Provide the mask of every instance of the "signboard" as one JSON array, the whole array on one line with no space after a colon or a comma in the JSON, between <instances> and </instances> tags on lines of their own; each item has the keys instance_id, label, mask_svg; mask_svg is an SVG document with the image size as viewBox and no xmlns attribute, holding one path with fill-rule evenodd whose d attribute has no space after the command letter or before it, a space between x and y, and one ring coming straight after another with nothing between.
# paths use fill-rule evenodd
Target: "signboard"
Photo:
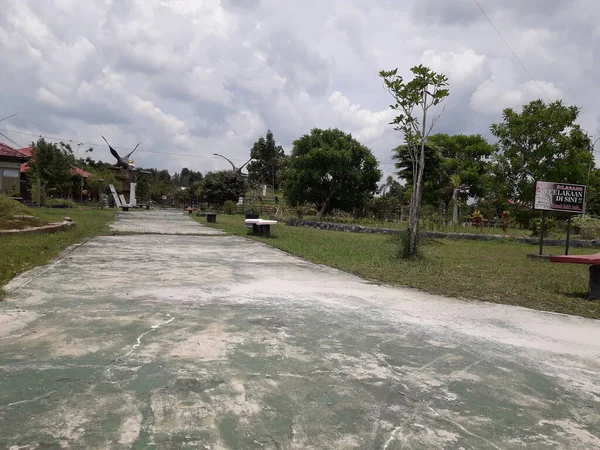
<instances>
[{"instance_id":1,"label":"signboard","mask_svg":"<svg viewBox=\"0 0 600 450\"><path fill-rule=\"evenodd\" d=\"M119 198L121 202L121 206L129 206L126 201L122 193L121 195L120 193Z\"/></svg>"},{"instance_id":2,"label":"signboard","mask_svg":"<svg viewBox=\"0 0 600 450\"><path fill-rule=\"evenodd\" d=\"M130 183L130 204L132 207L136 207L137 206L136 199L135 190L136 192L136 183Z\"/></svg>"},{"instance_id":3,"label":"signboard","mask_svg":"<svg viewBox=\"0 0 600 450\"><path fill-rule=\"evenodd\" d=\"M580 214L584 213L586 186L566 183L557 183L553 182L537 181L535 189L534 209L538 210L557 211Z\"/></svg>"},{"instance_id":4,"label":"signboard","mask_svg":"<svg viewBox=\"0 0 600 450\"><path fill-rule=\"evenodd\" d=\"M109 183L109 187L111 191L113 198L115 202L115 206L117 207L121 207L122 206L119 198L115 189L114 185L110 184Z\"/></svg>"}]
</instances>

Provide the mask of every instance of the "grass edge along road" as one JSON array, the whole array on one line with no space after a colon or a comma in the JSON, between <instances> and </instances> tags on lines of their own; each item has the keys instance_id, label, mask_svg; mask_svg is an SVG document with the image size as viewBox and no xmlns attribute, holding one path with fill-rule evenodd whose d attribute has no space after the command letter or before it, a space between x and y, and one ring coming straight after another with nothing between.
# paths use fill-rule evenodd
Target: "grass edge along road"
<instances>
[{"instance_id":1,"label":"grass edge along road","mask_svg":"<svg viewBox=\"0 0 600 450\"><path fill-rule=\"evenodd\" d=\"M75 222L75 226L65 231L60 231L53 233L47 233L11 236L0 236L0 302L5 294L2 288L8 281L17 275L35 267L47 263L56 257L64 250L70 246L82 242L86 239L94 236L104 234L109 231L108 224L113 220L116 210L107 210L78 208L76 209L43 209L35 210L45 222L59 222L66 216L70 217ZM87 276L92 274L85 274L85 268L82 268L82 275Z\"/></svg>"},{"instance_id":2,"label":"grass edge along road","mask_svg":"<svg viewBox=\"0 0 600 450\"><path fill-rule=\"evenodd\" d=\"M272 227L272 238L252 237L244 226L244 216L220 214L216 224L207 224L233 235L249 237L314 263L327 265L368 279L390 284L416 288L430 293L469 300L478 300L600 319L600 301L587 301L588 283L588 265L556 264L543 261L528 260L525 255L537 252L537 246L505 241L475 241L444 239L424 241L422 246L423 258L416 261L407 261L396 258L398 236L375 234L364 234L293 227L280 223ZM564 248L547 246L544 254L564 254ZM594 249L574 249L569 253L576 254L595 253ZM205 223L205 219L194 216L200 223Z\"/></svg>"}]
</instances>

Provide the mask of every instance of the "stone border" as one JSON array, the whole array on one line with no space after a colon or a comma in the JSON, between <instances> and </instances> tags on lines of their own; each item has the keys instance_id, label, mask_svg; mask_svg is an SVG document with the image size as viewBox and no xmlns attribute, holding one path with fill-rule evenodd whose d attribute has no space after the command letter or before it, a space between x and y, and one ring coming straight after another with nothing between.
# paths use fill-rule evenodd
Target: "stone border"
<instances>
[{"instance_id":1,"label":"stone border","mask_svg":"<svg viewBox=\"0 0 600 450\"><path fill-rule=\"evenodd\" d=\"M0 236L9 236L22 235L42 233L51 233L66 230L70 228L76 224L71 221L63 221L58 223L53 223L46 225L38 227L21 229L11 230L0 230Z\"/></svg>"},{"instance_id":2,"label":"stone border","mask_svg":"<svg viewBox=\"0 0 600 450\"><path fill-rule=\"evenodd\" d=\"M383 234L392 234L403 233L404 230L385 228L368 227L356 225L349 225L334 223L295 219L275 218L289 226L302 227L310 227L324 230L339 231L358 233ZM427 238L442 238L485 241L497 241L501 240L510 241L528 244L537 244L540 239L531 237L513 237L504 235L488 234L460 233L452 233L424 231L419 234ZM600 242L596 241L578 240L570 240L570 246L580 248L600 248ZM544 245L555 246L565 246L565 240L551 239L544 239Z\"/></svg>"}]
</instances>

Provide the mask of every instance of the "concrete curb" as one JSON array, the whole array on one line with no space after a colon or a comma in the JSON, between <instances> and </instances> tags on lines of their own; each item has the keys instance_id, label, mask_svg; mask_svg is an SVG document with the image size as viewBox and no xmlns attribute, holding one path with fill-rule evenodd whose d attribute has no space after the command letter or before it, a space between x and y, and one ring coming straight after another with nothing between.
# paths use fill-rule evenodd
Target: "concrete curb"
<instances>
[{"instance_id":1,"label":"concrete curb","mask_svg":"<svg viewBox=\"0 0 600 450\"><path fill-rule=\"evenodd\" d=\"M350 232L359 233L384 234L390 234L403 233L405 230L401 230L386 228L378 228L355 225L347 225L334 223L295 219L276 218L280 221L290 226L315 228L325 230ZM540 238L514 237L502 235L465 233L453 233L425 231L420 233L421 237L432 238L443 238L469 240L484 241L510 241L528 244L537 244ZM570 240L570 246L578 248L600 248L600 242L596 241L578 240ZM565 240L549 239L545 239L543 244L551 246L565 246Z\"/></svg>"},{"instance_id":2,"label":"concrete curb","mask_svg":"<svg viewBox=\"0 0 600 450\"><path fill-rule=\"evenodd\" d=\"M59 223L54 223L46 225L39 227L29 228L17 230L0 230L0 236L9 236L22 235L42 233L51 233L66 230L70 228L75 225L75 222L69 221L63 221Z\"/></svg>"}]
</instances>

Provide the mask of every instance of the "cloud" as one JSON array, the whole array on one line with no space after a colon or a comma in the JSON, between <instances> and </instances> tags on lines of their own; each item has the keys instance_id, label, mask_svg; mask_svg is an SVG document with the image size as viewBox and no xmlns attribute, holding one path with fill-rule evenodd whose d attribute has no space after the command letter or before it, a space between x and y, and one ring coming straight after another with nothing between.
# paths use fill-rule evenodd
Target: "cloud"
<instances>
[{"instance_id":1,"label":"cloud","mask_svg":"<svg viewBox=\"0 0 600 450\"><path fill-rule=\"evenodd\" d=\"M503 107L517 107L535 98L557 99L582 107L581 124L592 133L600 133L600 109L594 100L600 95L598 58L600 54L598 17L600 4L591 0L575 0L567 4L558 0L507 1L478 0L481 5L532 75L535 83L518 63L472 0L445 1L409 0L405 2L354 0L283 2L276 0L132 0L127 2L98 0L57 0L49 3L32 0L4 0L0 26L0 116L18 112L18 116L2 123L2 128L102 144L100 133L117 146L131 147L144 140L136 156L136 165L180 170L184 165L203 172L228 167L225 161L211 157L217 151L240 163L245 162L254 141L269 128L288 152L294 140L314 127L336 127L348 131L372 149L387 171L392 170L390 150L401 142L401 136L388 124L393 114L388 108L391 99L381 86L378 70L397 67L404 76L410 75L409 67L422 63L450 78L450 97L444 102L446 109L436 127L437 132L487 134L490 124L499 120ZM106 146L98 145L94 157L110 161ZM26 145L33 137L13 133L8 136Z\"/></svg>"}]
</instances>

